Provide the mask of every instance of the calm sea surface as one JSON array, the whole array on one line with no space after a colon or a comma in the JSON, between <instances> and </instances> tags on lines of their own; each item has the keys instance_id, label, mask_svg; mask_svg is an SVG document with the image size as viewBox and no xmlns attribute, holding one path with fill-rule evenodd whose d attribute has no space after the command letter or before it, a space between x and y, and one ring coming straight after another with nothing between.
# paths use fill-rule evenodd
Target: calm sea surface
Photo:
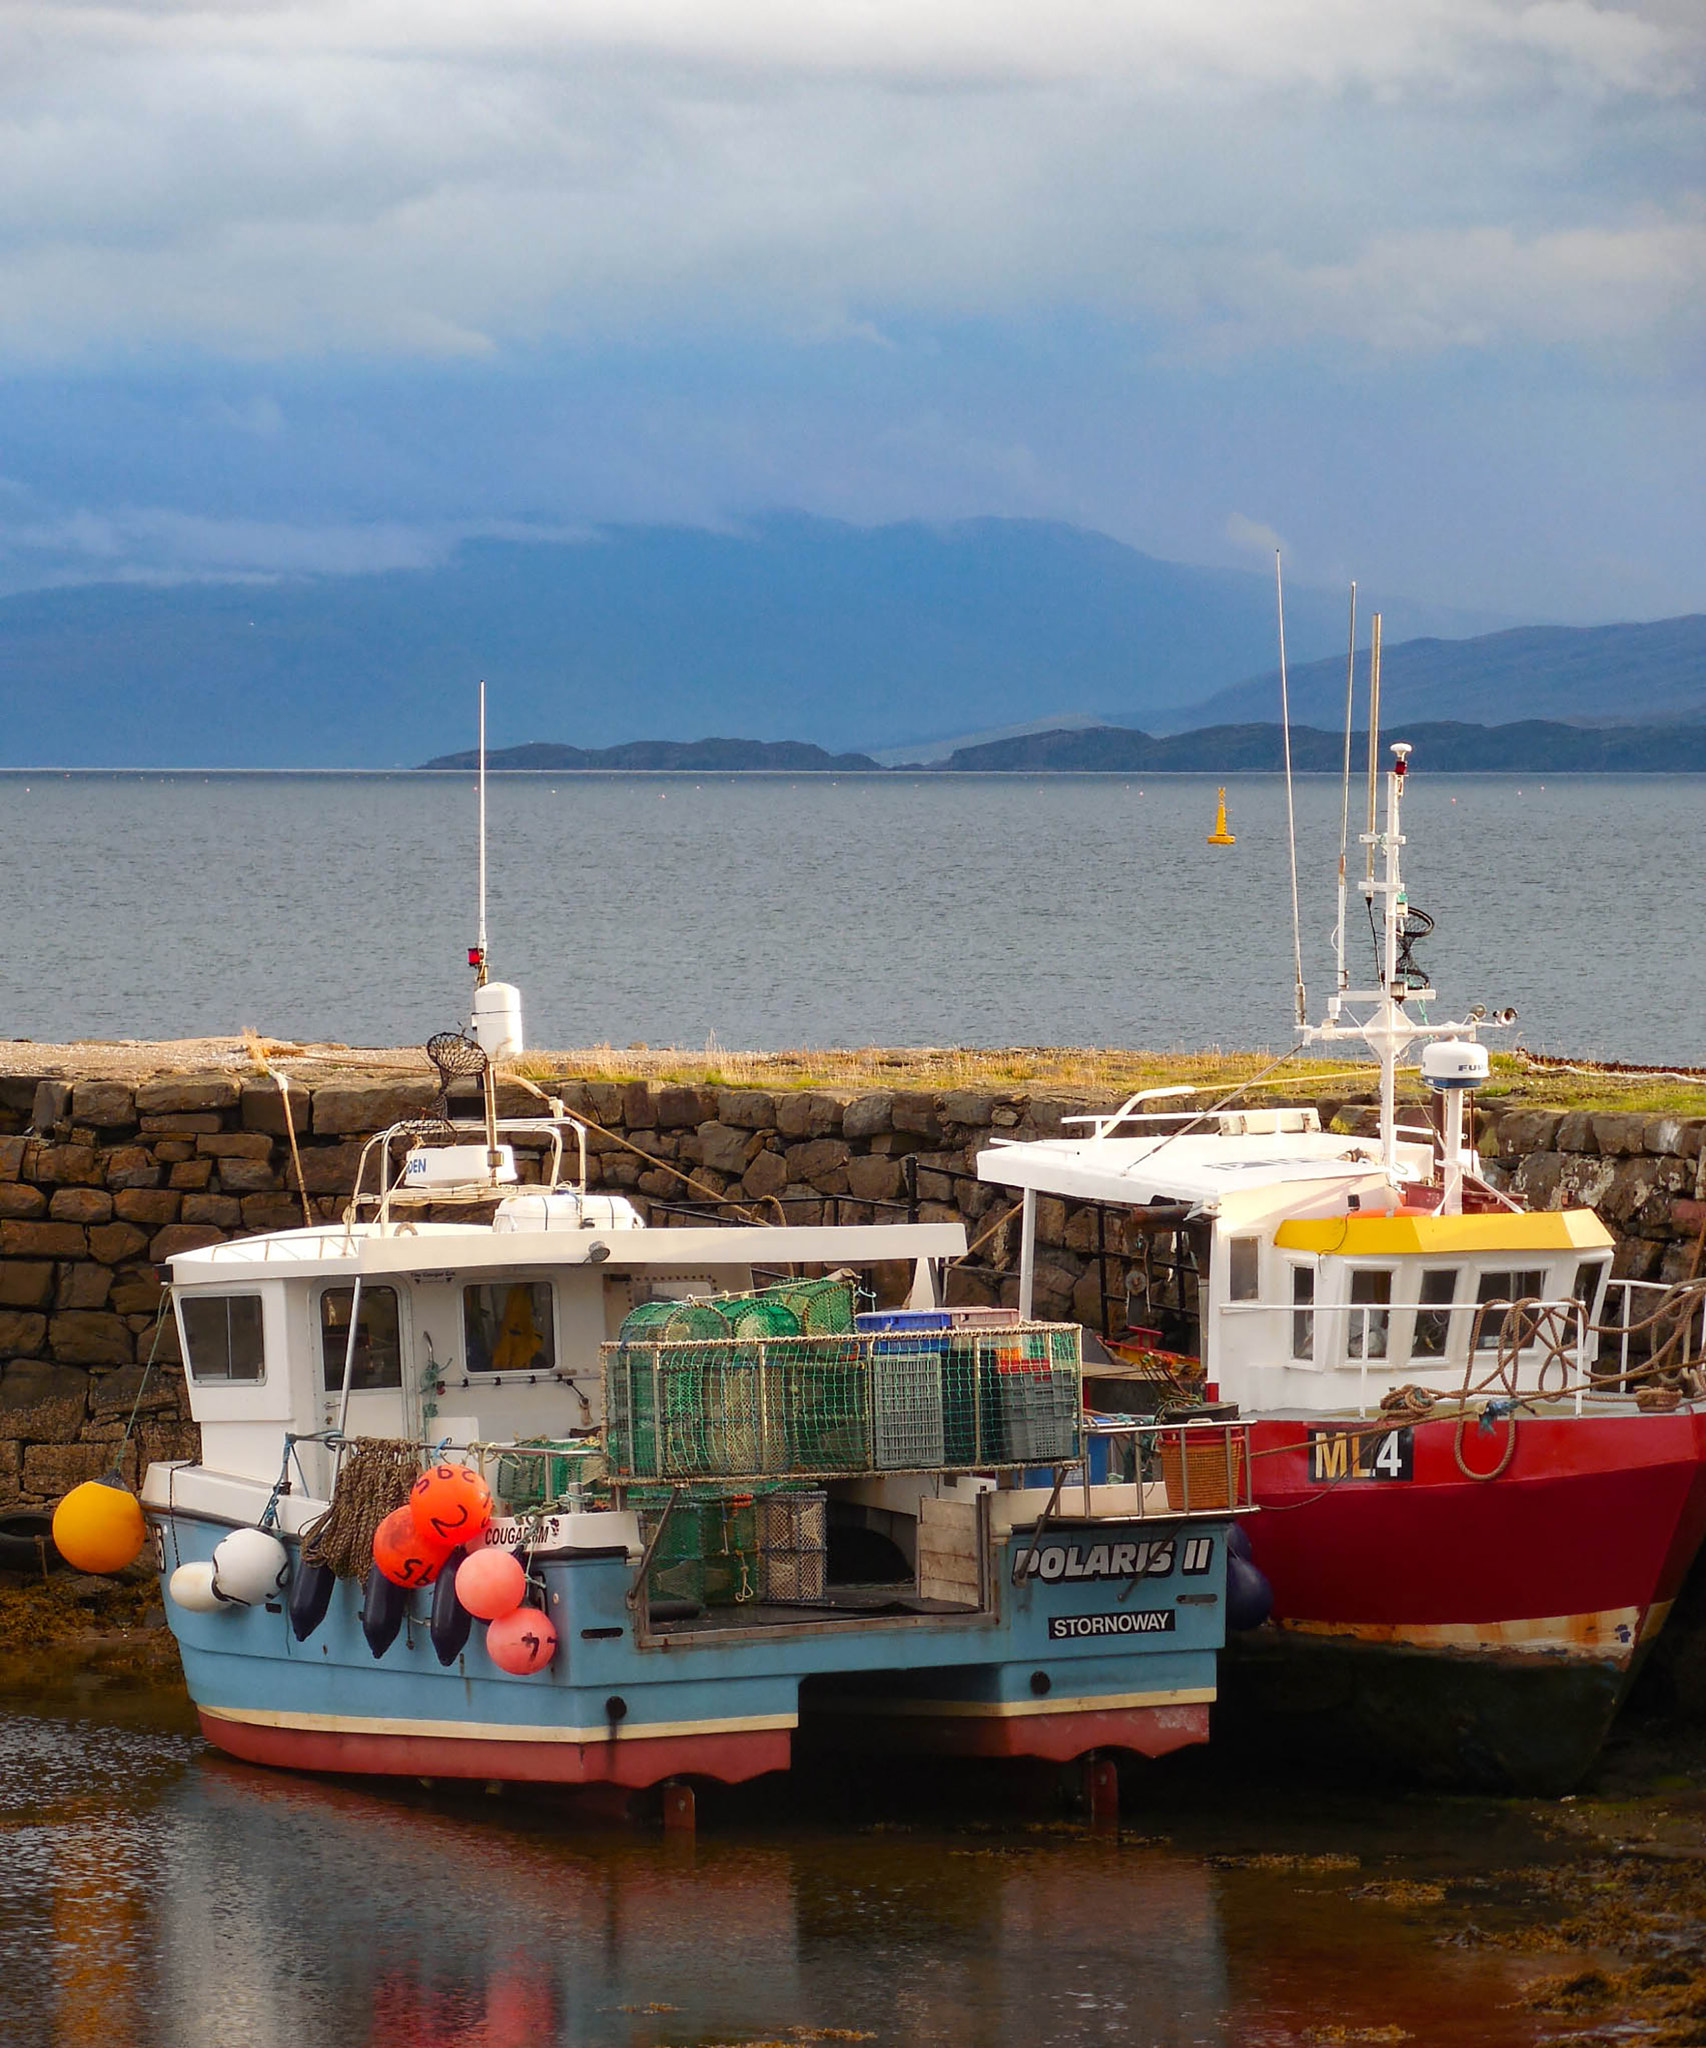
<instances>
[{"instance_id":1,"label":"calm sea surface","mask_svg":"<svg viewBox=\"0 0 1706 2048\"><path fill-rule=\"evenodd\" d=\"M1548 1910L1511 1866L1537 1854L1538 1832L1518 1811L1481 1804L1219 1786L1201 1759L1155 1767L1138 1834L1112 1842L985 1808L948 1822L842 1812L831 1825L790 1814L726 1819L688 1844L640 1829L592 1830L551 1800L368 1791L229 1764L139 1700L122 1711L57 1712L0 1701L0 1972L9 2048L792 2048L832 2040L911 2048L1314 2048L1328 2043L1413 2041L1428 2048L1518 2048L1557 2034L1521 2006L1523 1981L1581 1963L1476 1945L1471 1929L1529 1924Z\"/></svg>"},{"instance_id":2,"label":"calm sea surface","mask_svg":"<svg viewBox=\"0 0 1706 2048\"><path fill-rule=\"evenodd\" d=\"M636 776L494 778L489 795L493 971L522 985L529 1042L546 1048L607 1043L758 1049L880 1043L1271 1047L1290 1045L1291 934L1283 783L1267 776L1227 784L1235 849L1209 849L1216 783L1206 778ZM466 776L56 775L0 774L0 1035L47 1040L263 1033L367 1044L414 1042L458 1020L468 998L465 951L475 932L474 793ZM1414 773L1405 812L1411 899L1439 921L1422 958L1453 1016L1475 1001L1519 1010L1521 1039L1535 1049L1706 1065L1706 991L1697 906L1706 863L1706 782L1694 777L1436 778ZM1297 785L1305 966L1314 1014L1327 994L1341 792L1329 777Z\"/></svg>"}]
</instances>

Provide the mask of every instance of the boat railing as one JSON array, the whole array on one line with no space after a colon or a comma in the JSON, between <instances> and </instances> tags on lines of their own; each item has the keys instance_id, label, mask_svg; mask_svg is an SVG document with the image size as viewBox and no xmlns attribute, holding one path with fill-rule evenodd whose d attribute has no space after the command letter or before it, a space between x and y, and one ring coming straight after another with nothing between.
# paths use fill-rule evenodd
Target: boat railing
<instances>
[{"instance_id":1,"label":"boat railing","mask_svg":"<svg viewBox=\"0 0 1706 2048\"><path fill-rule=\"evenodd\" d=\"M1597 1340L1586 1304L1574 1297L1510 1300L1499 1298L1473 1304L1398 1300L1373 1303L1260 1299L1222 1304L1222 1315L1281 1314L1294 1318L1292 1354L1283 1362L1310 1371L1337 1372L1357 1368L1359 1415L1369 1415L1369 1366L1440 1373L1463 1369L1468 1392L1478 1363L1496 1367L1511 1394L1526 1393L1544 1398L1574 1397L1578 1409L1596 1381ZM1432 1318L1440 1333L1438 1352L1417 1352L1414 1337L1423 1317ZM1316 1317L1343 1318L1343 1341L1317 1345ZM1451 1317L1474 1313L1466 1348L1460 1355L1452 1346ZM1408 1345L1393 1348L1391 1318L1413 1316ZM1531 1385L1521 1387L1522 1368L1530 1368ZM1317 1364L1317 1352L1326 1349L1327 1363Z\"/></svg>"},{"instance_id":2,"label":"boat railing","mask_svg":"<svg viewBox=\"0 0 1706 2048\"><path fill-rule=\"evenodd\" d=\"M407 1140L412 1152L430 1140L487 1147L492 1138L544 1137L550 1160L531 1192L550 1193L564 1189L562 1171L565 1130L573 1130L578 1144L578 1177L574 1189L584 1198L589 1182L588 1128L579 1119L566 1115L496 1119L489 1131L485 1123L453 1123L432 1118L400 1120L367 1140L359 1158L353 1193L345 1213L351 1224L368 1208L381 1229L389 1223L392 1208L400 1203L415 1205L471 1203L499 1199L519 1189L520 1182L498 1182L490 1165L485 1175L465 1181L409 1187L393 1177L394 1145ZM377 1185L370 1191L366 1186L371 1162L377 1161Z\"/></svg>"},{"instance_id":3,"label":"boat railing","mask_svg":"<svg viewBox=\"0 0 1706 2048\"><path fill-rule=\"evenodd\" d=\"M1598 1329L1597 1378L1602 1384L1613 1381L1621 1392L1633 1378L1650 1370L1656 1352L1674 1353L1676 1366L1697 1368L1706 1356L1706 1279L1671 1282L1615 1277L1608 1280Z\"/></svg>"}]
</instances>

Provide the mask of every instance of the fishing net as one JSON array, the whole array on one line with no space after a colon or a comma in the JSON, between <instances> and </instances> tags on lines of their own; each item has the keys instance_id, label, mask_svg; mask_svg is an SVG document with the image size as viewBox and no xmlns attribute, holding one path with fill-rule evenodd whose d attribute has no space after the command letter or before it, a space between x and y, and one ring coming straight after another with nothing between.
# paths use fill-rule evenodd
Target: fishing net
<instances>
[{"instance_id":1,"label":"fishing net","mask_svg":"<svg viewBox=\"0 0 1706 2048\"><path fill-rule=\"evenodd\" d=\"M655 1488L634 1488L628 1497L637 1510L643 1541L656 1539L646 1580L649 1601L682 1601L705 1607L741 1605L756 1601L777 1605L817 1603L825 1598L827 1555L827 1496L821 1491L784 1487L738 1492L701 1487L684 1487L665 1492Z\"/></svg>"},{"instance_id":2,"label":"fishing net","mask_svg":"<svg viewBox=\"0 0 1706 2048\"><path fill-rule=\"evenodd\" d=\"M440 1093L431 1113L434 1118L446 1123L450 1121L449 1094L454 1080L483 1079L489 1066L488 1054L477 1042L456 1031L437 1033L427 1041L425 1049L440 1078Z\"/></svg>"}]
</instances>

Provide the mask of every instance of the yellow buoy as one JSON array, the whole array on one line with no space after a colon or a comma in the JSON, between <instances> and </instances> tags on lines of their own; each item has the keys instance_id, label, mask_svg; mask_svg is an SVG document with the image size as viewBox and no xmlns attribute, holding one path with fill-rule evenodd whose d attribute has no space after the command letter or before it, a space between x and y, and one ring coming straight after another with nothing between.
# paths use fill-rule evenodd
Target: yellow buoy
<instances>
[{"instance_id":1,"label":"yellow buoy","mask_svg":"<svg viewBox=\"0 0 1706 2048\"><path fill-rule=\"evenodd\" d=\"M93 1574L111 1574L126 1568L141 1554L146 1540L146 1525L137 1497L116 1482L115 1478L85 1482L72 1489L56 1506L52 1524L53 1541L61 1556L76 1570Z\"/></svg>"},{"instance_id":2,"label":"yellow buoy","mask_svg":"<svg viewBox=\"0 0 1706 2048\"><path fill-rule=\"evenodd\" d=\"M1207 837L1207 844L1230 846L1236 843L1235 835L1229 832L1227 825L1225 787L1220 787L1218 794L1217 818L1214 831Z\"/></svg>"}]
</instances>

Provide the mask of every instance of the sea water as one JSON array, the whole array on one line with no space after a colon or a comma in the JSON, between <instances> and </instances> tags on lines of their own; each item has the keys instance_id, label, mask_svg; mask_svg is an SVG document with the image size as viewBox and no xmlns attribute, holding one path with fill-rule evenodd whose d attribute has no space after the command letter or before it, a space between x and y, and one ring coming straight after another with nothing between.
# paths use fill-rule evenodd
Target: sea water
<instances>
[{"instance_id":1,"label":"sea water","mask_svg":"<svg viewBox=\"0 0 1706 2048\"><path fill-rule=\"evenodd\" d=\"M1293 926L1284 783L1271 775L1226 782L1233 847L1209 847L1218 783L1209 777L635 775L494 776L489 789L489 924L493 973L522 986L529 1043L549 1049L598 1044L767 1049L877 1044L1284 1048L1292 1043ZM474 787L467 775L46 774L0 774L0 1036L48 1041L263 1033L371 1045L417 1042L464 1016L478 901ZM1696 937L1706 818L1698 777L1430 777L1418 763L1404 807L1408 891L1438 927L1416 956L1442 993L1435 1016L1514 1006L1520 1040L1535 1049L1662 1063L1706 1064L1706 978ZM1295 786L1299 916L1311 1015L1330 993L1342 806L1336 779L1309 776ZM1348 954L1354 985L1366 985L1373 961L1360 846L1365 792L1352 788Z\"/></svg>"}]
</instances>

